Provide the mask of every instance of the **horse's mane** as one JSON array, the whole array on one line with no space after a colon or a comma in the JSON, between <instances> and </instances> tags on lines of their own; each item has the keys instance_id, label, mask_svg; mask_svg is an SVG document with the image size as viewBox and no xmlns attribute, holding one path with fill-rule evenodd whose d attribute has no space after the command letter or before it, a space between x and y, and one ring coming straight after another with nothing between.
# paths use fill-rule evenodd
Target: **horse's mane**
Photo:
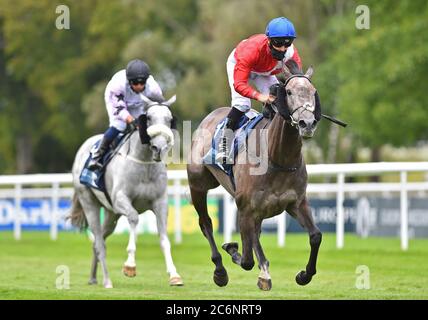
<instances>
[{"instance_id":1,"label":"horse's mane","mask_svg":"<svg viewBox=\"0 0 428 320\"><path fill-rule=\"evenodd\" d=\"M292 59L289 59L285 64L285 65L293 75L304 75L303 71L300 68L296 62Z\"/></svg>"}]
</instances>

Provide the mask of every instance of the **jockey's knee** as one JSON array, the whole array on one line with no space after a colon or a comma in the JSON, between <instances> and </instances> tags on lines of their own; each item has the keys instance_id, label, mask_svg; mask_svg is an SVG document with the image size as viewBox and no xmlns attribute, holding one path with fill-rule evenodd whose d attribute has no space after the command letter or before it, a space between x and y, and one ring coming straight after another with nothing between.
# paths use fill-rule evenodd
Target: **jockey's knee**
<instances>
[{"instance_id":1,"label":"jockey's knee","mask_svg":"<svg viewBox=\"0 0 428 320\"><path fill-rule=\"evenodd\" d=\"M123 132L125 131L127 127L127 123L121 119L118 118L114 118L110 120L110 127L113 127L117 129L118 131Z\"/></svg>"},{"instance_id":2,"label":"jockey's knee","mask_svg":"<svg viewBox=\"0 0 428 320\"><path fill-rule=\"evenodd\" d=\"M251 108L249 105L239 104L235 104L231 106L233 107L231 108L234 108L244 113L248 112Z\"/></svg>"}]
</instances>

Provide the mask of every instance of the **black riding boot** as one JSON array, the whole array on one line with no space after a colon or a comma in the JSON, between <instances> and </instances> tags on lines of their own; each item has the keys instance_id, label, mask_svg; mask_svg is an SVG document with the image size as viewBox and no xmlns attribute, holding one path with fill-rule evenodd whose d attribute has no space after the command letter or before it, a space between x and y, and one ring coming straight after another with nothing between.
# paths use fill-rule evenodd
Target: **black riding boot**
<instances>
[{"instance_id":1,"label":"black riding boot","mask_svg":"<svg viewBox=\"0 0 428 320\"><path fill-rule=\"evenodd\" d=\"M103 168L102 167L101 161L104 156L108 150L111 142L109 139L104 136L101 142L99 147L94 153L88 165L88 169L92 171L99 169Z\"/></svg>"},{"instance_id":2,"label":"black riding boot","mask_svg":"<svg viewBox=\"0 0 428 320\"><path fill-rule=\"evenodd\" d=\"M231 145L233 138L227 136L227 129L234 131L237 129L238 124L241 117L244 113L236 108L232 107L226 119L226 123L221 133L219 151L216 156L216 162L220 162L223 164L232 163L231 159L228 159L230 154Z\"/></svg>"}]
</instances>

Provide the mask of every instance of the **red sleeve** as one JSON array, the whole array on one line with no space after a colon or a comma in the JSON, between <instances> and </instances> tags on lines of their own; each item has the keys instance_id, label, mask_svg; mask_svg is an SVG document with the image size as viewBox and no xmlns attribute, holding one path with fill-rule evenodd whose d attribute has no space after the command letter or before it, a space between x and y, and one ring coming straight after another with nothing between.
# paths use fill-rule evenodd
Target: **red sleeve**
<instances>
[{"instance_id":1,"label":"red sleeve","mask_svg":"<svg viewBox=\"0 0 428 320\"><path fill-rule=\"evenodd\" d=\"M234 69L234 88L236 92L245 97L247 97L253 99L257 99L260 94L248 84L248 80L251 72L251 69L246 64L237 62Z\"/></svg>"},{"instance_id":2,"label":"red sleeve","mask_svg":"<svg viewBox=\"0 0 428 320\"><path fill-rule=\"evenodd\" d=\"M296 47L294 45L294 52L292 57L290 58L293 60L297 63L300 69L302 69L302 64L301 59L299 55Z\"/></svg>"}]
</instances>

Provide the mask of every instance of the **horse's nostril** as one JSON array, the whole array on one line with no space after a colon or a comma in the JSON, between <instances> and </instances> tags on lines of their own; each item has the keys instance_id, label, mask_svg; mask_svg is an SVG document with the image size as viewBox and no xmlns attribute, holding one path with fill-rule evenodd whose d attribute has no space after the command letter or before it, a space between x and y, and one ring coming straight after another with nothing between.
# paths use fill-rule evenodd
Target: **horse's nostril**
<instances>
[{"instance_id":1,"label":"horse's nostril","mask_svg":"<svg viewBox=\"0 0 428 320\"><path fill-rule=\"evenodd\" d=\"M312 124L312 128L315 128L317 124L317 120L314 120Z\"/></svg>"},{"instance_id":2,"label":"horse's nostril","mask_svg":"<svg viewBox=\"0 0 428 320\"><path fill-rule=\"evenodd\" d=\"M151 148L152 152L157 153L158 152L158 148L155 146L151 146Z\"/></svg>"},{"instance_id":3,"label":"horse's nostril","mask_svg":"<svg viewBox=\"0 0 428 320\"><path fill-rule=\"evenodd\" d=\"M304 120L300 120L298 124L299 124L299 127L303 128L307 128L305 127L307 126L305 121Z\"/></svg>"}]
</instances>

